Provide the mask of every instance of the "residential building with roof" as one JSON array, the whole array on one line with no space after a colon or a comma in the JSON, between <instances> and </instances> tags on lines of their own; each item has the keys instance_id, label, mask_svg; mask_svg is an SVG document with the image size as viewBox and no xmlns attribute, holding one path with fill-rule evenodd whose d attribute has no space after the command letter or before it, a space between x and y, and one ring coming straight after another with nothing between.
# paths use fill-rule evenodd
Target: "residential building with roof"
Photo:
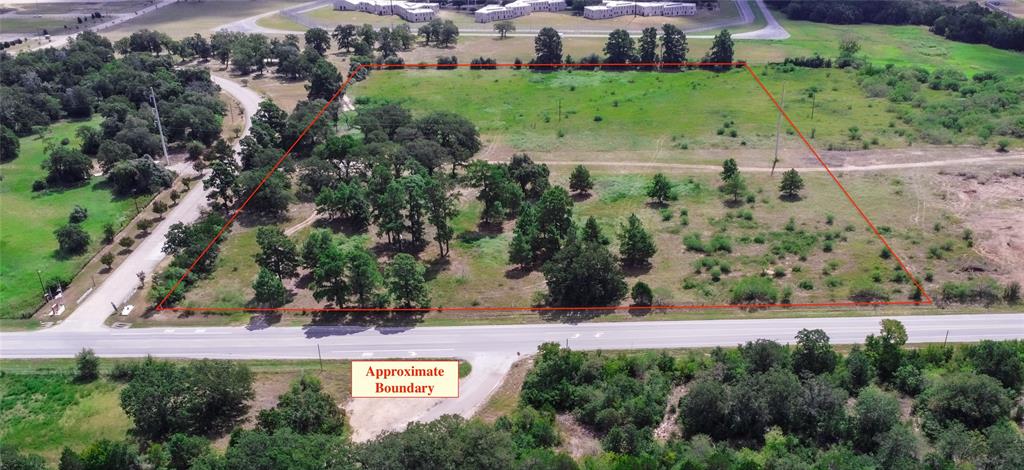
<instances>
[{"instance_id":1,"label":"residential building with roof","mask_svg":"<svg viewBox=\"0 0 1024 470\"><path fill-rule=\"evenodd\" d=\"M686 16L696 16L697 8L696 3L663 2L633 2L618 0L604 0L601 5L596 5L584 7L584 18L595 20L606 19L624 16L663 16L667 17Z\"/></svg>"},{"instance_id":2,"label":"residential building with roof","mask_svg":"<svg viewBox=\"0 0 1024 470\"><path fill-rule=\"evenodd\" d=\"M604 0L601 5L588 6L584 8L584 18L595 20L606 19L629 15L644 16L696 16L697 8L696 3L663 2L631 2L619 0ZM567 9L567 3L562 0L516 0L511 3L504 5L488 5L479 9L474 13L475 21L481 23L512 19L528 15L533 12L545 11L562 11Z\"/></svg>"},{"instance_id":3,"label":"residential building with roof","mask_svg":"<svg viewBox=\"0 0 1024 470\"><path fill-rule=\"evenodd\" d=\"M382 16L393 15L398 16L409 22L427 22L435 18L439 11L439 3L420 3L404 1L376 0L335 0L334 5L335 10L366 12Z\"/></svg>"}]
</instances>

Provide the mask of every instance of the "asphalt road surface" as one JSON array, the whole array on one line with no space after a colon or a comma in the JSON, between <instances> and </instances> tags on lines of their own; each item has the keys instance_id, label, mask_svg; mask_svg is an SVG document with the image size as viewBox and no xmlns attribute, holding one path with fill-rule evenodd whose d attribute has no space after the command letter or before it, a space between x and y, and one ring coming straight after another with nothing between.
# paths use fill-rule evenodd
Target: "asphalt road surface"
<instances>
[{"instance_id":1,"label":"asphalt road surface","mask_svg":"<svg viewBox=\"0 0 1024 470\"><path fill-rule=\"evenodd\" d=\"M410 328L341 326L291 327L274 327L252 330L245 327L106 329L79 331L56 328L41 331L0 333L0 358L70 357L84 347L92 348L99 356L145 356L242 359L269 358L317 358L317 345L325 358L470 357L480 355L511 356L533 353L542 342L555 341L575 349L596 350L731 346L760 337L789 343L802 328L822 328L838 344L862 342L865 336L878 331L881 317L833 317L829 318L791 318L775 319L545 324ZM898 317L907 329L910 342L970 342L988 339L1024 338L1024 313L999 314L912 316Z\"/></svg>"},{"instance_id":2,"label":"asphalt road surface","mask_svg":"<svg viewBox=\"0 0 1024 470\"><path fill-rule=\"evenodd\" d=\"M460 383L459 399L440 400L397 417L387 428L400 429L412 421L429 421L447 413L470 417L484 404L499 385L513 362L521 355L533 353L542 342L557 342L575 349L596 350L729 346L764 337L788 344L802 328L823 328L836 344L862 342L865 336L878 331L881 317L783 319L508 325L488 326L397 328L334 327L275 327L253 330L242 327L191 328L102 329L79 331L56 328L41 331L0 333L0 358L8 360L18 358L69 357L87 346L103 357L143 356L242 359L312 359L321 354L328 359L428 358L455 357L469 361L473 367L472 373ZM970 342L988 339L1024 338L1024 313L1011 314L908 316L898 318L906 325L910 342Z\"/></svg>"}]
</instances>

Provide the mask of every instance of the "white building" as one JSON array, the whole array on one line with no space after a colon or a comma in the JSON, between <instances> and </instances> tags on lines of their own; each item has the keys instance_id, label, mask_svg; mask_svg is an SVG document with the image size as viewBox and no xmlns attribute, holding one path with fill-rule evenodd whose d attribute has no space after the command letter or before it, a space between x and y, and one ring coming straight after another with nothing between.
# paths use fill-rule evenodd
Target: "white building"
<instances>
[{"instance_id":1,"label":"white building","mask_svg":"<svg viewBox=\"0 0 1024 470\"><path fill-rule=\"evenodd\" d=\"M631 2L619 0L604 0L601 5L589 6L584 8L584 18L598 20L632 15L643 16L691 16L696 15L697 9L695 3L662 2ZM512 19L528 15L533 12L562 11L568 9L565 0L517 0L504 6L496 5L488 5L477 10L474 15L476 22L481 23ZM359 0L341 0L345 1L361 1Z\"/></svg>"},{"instance_id":2,"label":"white building","mask_svg":"<svg viewBox=\"0 0 1024 470\"><path fill-rule=\"evenodd\" d=\"M403 1L379 0L335 0L334 6L335 10L366 12L382 16L395 15L410 22L426 22L434 19L439 11L439 5L435 3L419 3Z\"/></svg>"},{"instance_id":3,"label":"white building","mask_svg":"<svg viewBox=\"0 0 1024 470\"><path fill-rule=\"evenodd\" d=\"M476 23L485 23L495 21L512 19L528 15L533 12L563 11L567 9L567 3L563 0L517 0L504 6L496 5L489 5L479 9L474 14Z\"/></svg>"},{"instance_id":4,"label":"white building","mask_svg":"<svg viewBox=\"0 0 1024 470\"><path fill-rule=\"evenodd\" d=\"M667 17L684 16L696 16L697 9L695 3L661 2L631 2L619 0L604 0L602 5L584 7L584 18L595 20L606 19L624 16L663 16Z\"/></svg>"}]
</instances>

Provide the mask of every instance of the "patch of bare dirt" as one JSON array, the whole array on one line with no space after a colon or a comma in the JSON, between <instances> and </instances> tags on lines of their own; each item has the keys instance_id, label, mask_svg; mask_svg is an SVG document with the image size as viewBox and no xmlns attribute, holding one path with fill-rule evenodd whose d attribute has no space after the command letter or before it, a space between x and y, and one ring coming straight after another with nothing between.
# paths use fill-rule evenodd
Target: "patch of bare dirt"
<instances>
[{"instance_id":1,"label":"patch of bare dirt","mask_svg":"<svg viewBox=\"0 0 1024 470\"><path fill-rule=\"evenodd\" d=\"M601 452L601 445L599 440L595 434L578 423L575 418L568 414L561 414L556 417L556 422L560 433L562 437L562 443L558 450L569 454L575 459L579 459L586 456L596 455Z\"/></svg>"},{"instance_id":2,"label":"patch of bare dirt","mask_svg":"<svg viewBox=\"0 0 1024 470\"><path fill-rule=\"evenodd\" d=\"M654 435L655 439L662 443L666 442L674 437L678 437L681 432L677 424L679 412L678 405L680 399L687 393L688 389L687 385L683 384L678 386L671 390L668 397L664 414L663 420L654 431Z\"/></svg>"},{"instance_id":3,"label":"patch of bare dirt","mask_svg":"<svg viewBox=\"0 0 1024 470\"><path fill-rule=\"evenodd\" d=\"M1024 283L1024 206L1024 168L1019 169L983 172L972 172L964 171L940 174L940 184L946 189L949 209L959 216L974 233L975 241L974 250L999 268L989 274L1005 282L1014 281Z\"/></svg>"},{"instance_id":4,"label":"patch of bare dirt","mask_svg":"<svg viewBox=\"0 0 1024 470\"><path fill-rule=\"evenodd\" d=\"M519 397L526 375L532 368L535 360L531 357L518 360L513 364L499 388L494 391L487 403L477 412L476 417L487 423L493 423L500 417L508 414L514 410L519 402Z\"/></svg>"}]
</instances>

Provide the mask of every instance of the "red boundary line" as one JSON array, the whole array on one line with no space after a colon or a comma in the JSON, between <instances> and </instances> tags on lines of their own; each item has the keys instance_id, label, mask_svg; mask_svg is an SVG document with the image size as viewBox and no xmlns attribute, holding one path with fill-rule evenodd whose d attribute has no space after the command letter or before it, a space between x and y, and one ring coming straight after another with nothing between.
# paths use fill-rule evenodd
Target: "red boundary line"
<instances>
[{"instance_id":1,"label":"red boundary line","mask_svg":"<svg viewBox=\"0 0 1024 470\"><path fill-rule=\"evenodd\" d=\"M332 96L231 216L190 266L154 308L158 311L185 311L202 312L250 311L257 312L275 311L290 312L402 312L451 311L606 311L629 310L682 310L750 308L853 307L895 305L930 305L934 302L878 229L853 198L749 65L744 62L683 62L679 63L554 64L361 64L352 71ZM419 69L449 67L481 67L546 68L572 67L579 68L634 67L742 67L747 70L839 188L847 199L908 276L925 300L921 301L850 302L786 304L740 304L582 307L456 307L412 308L247 308L162 307L163 305L206 254L232 224L251 199L291 153L296 146L327 109L342 93L357 74L365 68L384 69L388 68Z\"/></svg>"}]
</instances>

